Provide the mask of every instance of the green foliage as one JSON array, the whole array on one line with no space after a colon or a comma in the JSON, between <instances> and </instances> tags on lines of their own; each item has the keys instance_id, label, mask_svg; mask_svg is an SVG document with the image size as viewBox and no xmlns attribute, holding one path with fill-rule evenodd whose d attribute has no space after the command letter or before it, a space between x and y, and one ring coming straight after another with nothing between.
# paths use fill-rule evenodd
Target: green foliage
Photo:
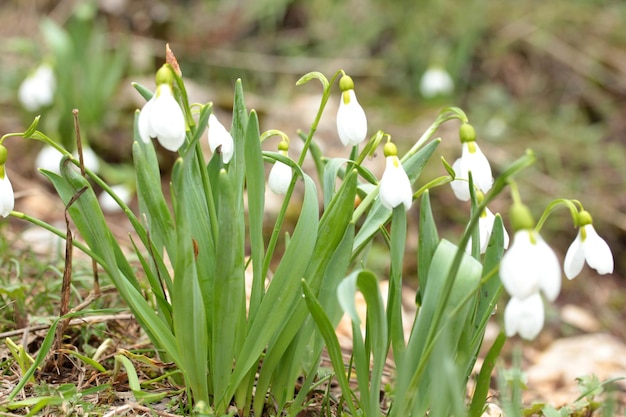
<instances>
[{"instance_id":1,"label":"green foliage","mask_svg":"<svg viewBox=\"0 0 626 417\"><path fill-rule=\"evenodd\" d=\"M381 416L380 396L383 370L391 352L396 372L388 415L479 415L486 402L491 372L504 340L502 335L494 343L476 383L471 405L465 405L467 384L483 340L485 329L502 290L497 271L505 246L503 220L497 215L485 255L479 254L479 221L488 204L501 193L517 173L535 161L531 151L514 161L496 180L491 190L479 201L468 177L472 197L470 219L458 245L440 237L430 203L430 189L453 180L454 173L429 181L413 195L420 198L418 253L407 255L406 246L409 225L404 205L389 209L378 198L381 184L361 163L388 135L377 131L361 151L354 146L350 158L324 158L313 139L336 78L344 72L339 70L329 82L321 72L307 73L297 83L319 80L323 89L319 111L304 139L302 152L295 161L282 154L262 150L261 140L276 132L261 134L257 113L247 109L241 81L236 81L231 132L235 156L226 164L218 151L207 161L200 142L212 111L211 103L190 107L183 79L173 71L175 97L184 114L186 136L173 166L168 196L153 143L140 135L141 114L135 113L133 153L139 212L137 216L96 173L82 167L77 159L65 151L60 174L42 171L62 199L70 218L85 242L73 243L102 267L162 359L175 364L191 397L186 410L224 415L234 403L241 415L263 415L271 398L277 414L295 415L303 409L306 394L296 393L298 377L305 376L301 390L313 388L324 346L328 352L347 407L353 415ZM418 182L427 162L432 158L442 139L433 138L440 125L451 120L469 121L462 109L451 107L445 108L403 157L396 169L404 169L411 185ZM132 246L142 270L137 272L108 227L94 190L94 183L113 196L134 229ZM266 243L264 162L288 164L294 174L276 218L270 220L271 234ZM420 288L410 333L405 336L402 309L404 257L417 257ZM9 396L10 402L32 377L50 349L60 319L54 322L36 358L30 360L17 345L9 347L24 376ZM381 235L389 251L389 293L384 301L376 274L368 269L370 245ZM351 318L353 350L347 374L354 372L358 389L351 390L335 329L343 311ZM124 368L133 396L147 403L161 398L143 390L134 364L126 354L114 356L114 375ZM312 154L322 189L319 193L315 181L301 168L308 153ZM27 132L3 136L23 136L56 145L37 128L37 119ZM106 369L94 358L75 353L73 357L101 372ZM63 237L63 232L16 211L12 215L33 222ZM358 316L355 293L363 294L367 308L365 317ZM289 205L299 207L293 227L285 222ZM56 401L44 396L30 404L39 409ZM150 100L150 90L136 84L139 94ZM246 276L252 279L250 300L246 299ZM475 243L466 251L470 238Z\"/></svg>"}]
</instances>

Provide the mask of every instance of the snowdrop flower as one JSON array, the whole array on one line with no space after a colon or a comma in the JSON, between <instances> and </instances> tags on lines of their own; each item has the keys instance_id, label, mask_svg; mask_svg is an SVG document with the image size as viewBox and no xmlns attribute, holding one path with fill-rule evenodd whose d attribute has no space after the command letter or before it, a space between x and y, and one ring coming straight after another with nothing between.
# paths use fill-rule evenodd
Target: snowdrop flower
<instances>
[{"instance_id":1,"label":"snowdrop flower","mask_svg":"<svg viewBox=\"0 0 626 417\"><path fill-rule=\"evenodd\" d=\"M560 292L561 278L560 263L555 253L537 232L530 230L518 230L515 234L511 246L503 256L500 266L500 274L503 285L510 295L519 299L524 299L542 289L548 300L554 301Z\"/></svg>"},{"instance_id":2,"label":"snowdrop flower","mask_svg":"<svg viewBox=\"0 0 626 417\"><path fill-rule=\"evenodd\" d=\"M273 193L280 195L286 194L291 183L293 174L292 169L290 166L280 161L276 161L271 170L268 179L268 186ZM279 153L284 156L288 156L288 143L284 140L279 143Z\"/></svg>"},{"instance_id":3,"label":"snowdrop flower","mask_svg":"<svg viewBox=\"0 0 626 417\"><path fill-rule=\"evenodd\" d=\"M397 155L397 149L394 143L389 142L384 145L384 154L386 158L386 167L379 184L379 193L382 205L388 208L392 209L403 203L406 210L411 207L413 194L411 183Z\"/></svg>"},{"instance_id":4,"label":"snowdrop flower","mask_svg":"<svg viewBox=\"0 0 626 417\"><path fill-rule=\"evenodd\" d=\"M119 212L123 209L119 205L108 192L104 191L99 195L98 199L100 206L104 212L114 213L115 212ZM111 187L112 192L121 200L126 204L127 204L131 201L133 194L132 190L127 185L123 184L118 184Z\"/></svg>"},{"instance_id":5,"label":"snowdrop flower","mask_svg":"<svg viewBox=\"0 0 626 417\"><path fill-rule=\"evenodd\" d=\"M576 238L570 246L566 254L564 264L564 269L566 277L571 280L577 276L581 271L585 262L592 268L602 275L612 273L614 268L614 260L610 249L606 241L599 236L593 226L591 216L588 212L583 210L578 215L580 227Z\"/></svg>"},{"instance_id":6,"label":"snowdrop flower","mask_svg":"<svg viewBox=\"0 0 626 417\"><path fill-rule=\"evenodd\" d=\"M502 258L500 265L500 276L503 285L511 297L523 300L541 290L549 301L554 301L560 292L561 280L561 273L559 261L555 253L535 230L535 222L529 208L520 202L516 186L512 185L514 203L511 207L510 212L511 223L515 232L511 246Z\"/></svg>"},{"instance_id":7,"label":"snowdrop flower","mask_svg":"<svg viewBox=\"0 0 626 417\"><path fill-rule=\"evenodd\" d=\"M18 90L18 97L20 102L25 109L32 112L52 104L56 87L56 79L52 67L47 64L42 64L30 75L23 81Z\"/></svg>"},{"instance_id":8,"label":"snowdrop flower","mask_svg":"<svg viewBox=\"0 0 626 417\"><path fill-rule=\"evenodd\" d=\"M471 172L474 185L481 191L485 193L489 191L493 183L493 176L489 162L478 145L475 140L476 135L473 127L468 124L463 124L460 129L460 134L462 145L462 154L460 158L455 161L452 167L456 175L456 179L450 183L455 195L459 200L466 201L470 200L470 194L468 182L469 172Z\"/></svg>"},{"instance_id":9,"label":"snowdrop flower","mask_svg":"<svg viewBox=\"0 0 626 417\"><path fill-rule=\"evenodd\" d=\"M478 224L480 240L480 253L483 254L485 253L491 236L495 219L495 216L493 212L486 207L479 219ZM503 231L504 246L505 250L509 245L509 236L505 228ZM471 236L466 249L467 253L471 252L472 245L472 241Z\"/></svg>"},{"instance_id":10,"label":"snowdrop flower","mask_svg":"<svg viewBox=\"0 0 626 417\"><path fill-rule=\"evenodd\" d=\"M186 128L185 117L181 108L174 96L172 88L172 76L171 71L168 66L164 65L157 73L157 88L154 95L143 107L140 113L138 123L138 128L141 139L148 144L151 138L157 138L160 144L166 149L172 151L176 151L181 147L185 140L185 132Z\"/></svg>"},{"instance_id":11,"label":"snowdrop flower","mask_svg":"<svg viewBox=\"0 0 626 417\"><path fill-rule=\"evenodd\" d=\"M367 119L364 111L357 99L354 89L354 83L351 77L343 74L339 84L342 92L341 99L337 115L337 128L340 139L344 146L355 146L361 143L365 138L367 134Z\"/></svg>"},{"instance_id":12,"label":"snowdrop flower","mask_svg":"<svg viewBox=\"0 0 626 417\"><path fill-rule=\"evenodd\" d=\"M505 309L504 316L505 332L508 338L518 333L523 339L532 340L537 336L543 327L544 323L544 305L540 294L536 292L524 299L513 297L510 299Z\"/></svg>"},{"instance_id":13,"label":"snowdrop flower","mask_svg":"<svg viewBox=\"0 0 626 417\"><path fill-rule=\"evenodd\" d=\"M208 141L211 151L214 152L219 148L222 156L223 161L226 165L230 161L234 153L234 142L231 135L217 118L211 113L208 120Z\"/></svg>"},{"instance_id":14,"label":"snowdrop flower","mask_svg":"<svg viewBox=\"0 0 626 417\"><path fill-rule=\"evenodd\" d=\"M4 166L1 167L2 175L0 179L0 215L3 217L7 217L14 208L14 194L12 186L10 181L8 177L4 171Z\"/></svg>"},{"instance_id":15,"label":"snowdrop flower","mask_svg":"<svg viewBox=\"0 0 626 417\"><path fill-rule=\"evenodd\" d=\"M440 67L434 66L427 69L421 77L419 87L422 96L426 98L431 98L442 95L448 95L452 93L454 89L454 81L447 71Z\"/></svg>"},{"instance_id":16,"label":"snowdrop flower","mask_svg":"<svg viewBox=\"0 0 626 417\"><path fill-rule=\"evenodd\" d=\"M7 158L7 148L0 144L0 216L7 217L14 208L14 194L12 186L10 181L6 173L5 169L5 165Z\"/></svg>"}]
</instances>

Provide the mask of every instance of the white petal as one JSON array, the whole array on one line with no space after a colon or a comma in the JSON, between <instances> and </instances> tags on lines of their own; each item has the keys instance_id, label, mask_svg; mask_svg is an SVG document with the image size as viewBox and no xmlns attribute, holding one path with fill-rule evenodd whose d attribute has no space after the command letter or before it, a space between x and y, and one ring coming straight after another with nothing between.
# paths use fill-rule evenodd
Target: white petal
<instances>
[{"instance_id":1,"label":"white petal","mask_svg":"<svg viewBox=\"0 0 626 417\"><path fill-rule=\"evenodd\" d=\"M470 197L468 178L467 171L464 167L461 158L459 158L453 163L452 168L455 173L455 180L450 183L451 186L456 198L462 201L469 201Z\"/></svg>"},{"instance_id":2,"label":"white petal","mask_svg":"<svg viewBox=\"0 0 626 417\"><path fill-rule=\"evenodd\" d=\"M7 217L14 208L14 194L11 182L5 172L5 177L2 179L0 179L0 215L3 217Z\"/></svg>"},{"instance_id":3,"label":"white petal","mask_svg":"<svg viewBox=\"0 0 626 417\"><path fill-rule=\"evenodd\" d=\"M559 260L556 254L542 238L539 234L535 234L536 243L535 248L535 266L539 279L539 286L549 301L553 301L559 296L561 285L561 272Z\"/></svg>"},{"instance_id":4,"label":"white petal","mask_svg":"<svg viewBox=\"0 0 626 417\"><path fill-rule=\"evenodd\" d=\"M407 211L411 206L413 194L411 184L409 179L397 156L388 156L386 159L386 168L381 179L379 193L382 204L386 207L392 209L403 203Z\"/></svg>"},{"instance_id":5,"label":"white petal","mask_svg":"<svg viewBox=\"0 0 626 417\"><path fill-rule=\"evenodd\" d=\"M138 119L138 132L140 137L144 143L150 143L150 140L153 135L150 129L150 125L151 109L155 99L154 95L150 100L145 103L140 112Z\"/></svg>"},{"instance_id":6,"label":"white petal","mask_svg":"<svg viewBox=\"0 0 626 417\"><path fill-rule=\"evenodd\" d=\"M209 146L212 152L215 152L218 147L221 146L220 150L222 157L224 163L229 163L234 153L234 142L232 136L218 119L212 114L210 114L208 122L208 140Z\"/></svg>"},{"instance_id":7,"label":"white petal","mask_svg":"<svg viewBox=\"0 0 626 417\"><path fill-rule=\"evenodd\" d=\"M510 295L519 299L524 299L537 292L540 285L535 256L536 254L535 246L531 241L531 231L527 230L520 230L515 233L513 242L503 257L500 266L500 275L502 283L505 288Z\"/></svg>"},{"instance_id":8,"label":"white petal","mask_svg":"<svg viewBox=\"0 0 626 417\"><path fill-rule=\"evenodd\" d=\"M276 194L283 195L287 192L292 179L292 168L288 165L280 161L276 161L270 172L268 179L268 185L271 191Z\"/></svg>"},{"instance_id":9,"label":"white petal","mask_svg":"<svg viewBox=\"0 0 626 417\"><path fill-rule=\"evenodd\" d=\"M354 146L360 144L365 138L367 134L367 119L364 110L360 105L355 94L354 90L348 90L342 93L341 99L337 115L337 127L339 136L341 141L344 146Z\"/></svg>"},{"instance_id":10,"label":"white petal","mask_svg":"<svg viewBox=\"0 0 626 417\"><path fill-rule=\"evenodd\" d=\"M574 279L582 270L585 260L585 256L582 244L580 238L581 234L580 229L575 239L569 247L564 260L564 270L566 277L570 280Z\"/></svg>"},{"instance_id":11,"label":"white petal","mask_svg":"<svg viewBox=\"0 0 626 417\"><path fill-rule=\"evenodd\" d=\"M176 151L183 145L185 138L185 120L183 112L173 95L170 86L166 84L163 84L158 87L155 99L151 109L149 121L150 125L150 132L154 134L165 149L172 151Z\"/></svg>"},{"instance_id":12,"label":"white petal","mask_svg":"<svg viewBox=\"0 0 626 417\"><path fill-rule=\"evenodd\" d=\"M480 253L483 254L485 253L491 236L495 219L495 215L487 208L485 210L485 214L479 218L479 224L480 246Z\"/></svg>"},{"instance_id":13,"label":"white petal","mask_svg":"<svg viewBox=\"0 0 626 417\"><path fill-rule=\"evenodd\" d=\"M522 338L529 340L534 339L539 333L543 327L545 315L543 301L539 293L535 293L523 300L514 297L510 299L505 309L504 315L505 331L508 337L514 336L518 332Z\"/></svg>"},{"instance_id":14,"label":"white petal","mask_svg":"<svg viewBox=\"0 0 626 417\"><path fill-rule=\"evenodd\" d=\"M493 183L493 177L489 162L476 142L473 142L471 146L467 142L462 145L462 157L464 168L467 172L472 172L473 183L482 191L485 193L489 191ZM473 147L473 152L469 150Z\"/></svg>"},{"instance_id":15,"label":"white petal","mask_svg":"<svg viewBox=\"0 0 626 417\"><path fill-rule=\"evenodd\" d=\"M614 260L610 248L605 240L600 237L595 230L592 224L584 226L586 233L586 239L582 244L587 262L591 268L595 269L601 275L613 273L614 267Z\"/></svg>"}]
</instances>

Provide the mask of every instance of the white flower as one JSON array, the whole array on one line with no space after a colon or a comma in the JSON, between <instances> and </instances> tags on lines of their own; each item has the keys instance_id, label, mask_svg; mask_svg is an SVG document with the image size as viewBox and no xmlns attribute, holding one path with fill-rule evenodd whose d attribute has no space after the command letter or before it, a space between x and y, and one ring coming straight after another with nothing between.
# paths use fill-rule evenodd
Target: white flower
<instances>
[{"instance_id":1,"label":"white flower","mask_svg":"<svg viewBox=\"0 0 626 417\"><path fill-rule=\"evenodd\" d=\"M441 95L448 95L452 93L454 89L454 82L451 77L445 69L438 67L431 67L426 70L422 76L419 87L423 97L428 98L432 98Z\"/></svg>"},{"instance_id":2,"label":"white flower","mask_svg":"<svg viewBox=\"0 0 626 417\"><path fill-rule=\"evenodd\" d=\"M531 230L522 229L516 232L511 246L503 256L500 266L500 277L505 288L511 296L522 300L542 290L548 300L554 301L560 292L561 280L560 264L556 255L539 234Z\"/></svg>"},{"instance_id":3,"label":"white flower","mask_svg":"<svg viewBox=\"0 0 626 417\"><path fill-rule=\"evenodd\" d=\"M58 174L60 172L59 165L63 155L57 150L51 146L45 145L39 152L36 158L35 163L35 168L41 168Z\"/></svg>"},{"instance_id":4,"label":"white flower","mask_svg":"<svg viewBox=\"0 0 626 417\"><path fill-rule=\"evenodd\" d=\"M60 172L60 162L63 156L63 154L51 146L44 146L37 155L35 162L35 167L40 168L59 174ZM84 146L83 153L84 163L85 167L94 172L98 172L100 162L96 153L90 148ZM79 158L76 150L73 155L77 159Z\"/></svg>"},{"instance_id":5,"label":"white flower","mask_svg":"<svg viewBox=\"0 0 626 417\"><path fill-rule=\"evenodd\" d=\"M341 100L337 114L337 128L340 139L344 146L354 146L360 144L365 138L367 134L367 119L364 110L360 105L353 88L342 92Z\"/></svg>"},{"instance_id":6,"label":"white flower","mask_svg":"<svg viewBox=\"0 0 626 417\"><path fill-rule=\"evenodd\" d=\"M37 68L35 72L27 77L20 86L18 92L18 97L23 107L27 110L31 112L52 104L56 87L56 80L51 65L43 64Z\"/></svg>"},{"instance_id":7,"label":"white flower","mask_svg":"<svg viewBox=\"0 0 626 417\"><path fill-rule=\"evenodd\" d=\"M8 177L4 171L4 177L0 179L0 215L3 217L7 217L14 208L14 192L10 181Z\"/></svg>"},{"instance_id":8,"label":"white flower","mask_svg":"<svg viewBox=\"0 0 626 417\"><path fill-rule=\"evenodd\" d=\"M290 166L280 161L276 161L273 166L270 172L268 179L268 185L271 191L276 194L283 195L287 192L292 179L293 172ZM280 153L287 157L287 151L281 151Z\"/></svg>"},{"instance_id":9,"label":"white flower","mask_svg":"<svg viewBox=\"0 0 626 417\"><path fill-rule=\"evenodd\" d=\"M450 183L454 193L459 200L468 201L470 197L468 178L468 172L472 172L473 181L475 186L485 194L490 190L493 183L493 177L489 162L475 141L470 142L463 142L462 147L462 156L454 162L452 167L456 175L456 179Z\"/></svg>"},{"instance_id":10,"label":"white flower","mask_svg":"<svg viewBox=\"0 0 626 417\"><path fill-rule=\"evenodd\" d=\"M185 138L185 118L182 110L178 103L174 97L171 86L166 83L159 85L154 95L143 107L140 113L138 124L138 128L141 139L148 144L151 138L157 138L160 144L166 149L172 151L176 151L183 145Z\"/></svg>"},{"instance_id":11,"label":"white flower","mask_svg":"<svg viewBox=\"0 0 626 417\"><path fill-rule=\"evenodd\" d=\"M596 270L600 274L605 274L612 273L614 268L614 260L610 249L606 241L599 236L595 230L592 224L587 224L580 227L577 237L570 246L566 254L564 264L564 272L568 279L574 279L581 271L585 261L592 268Z\"/></svg>"},{"instance_id":12,"label":"white flower","mask_svg":"<svg viewBox=\"0 0 626 417\"><path fill-rule=\"evenodd\" d=\"M208 121L208 141L211 151L214 152L221 146L220 150L222 157L224 163L229 163L234 153L234 142L232 136L213 114L210 114Z\"/></svg>"},{"instance_id":13,"label":"white flower","mask_svg":"<svg viewBox=\"0 0 626 417\"><path fill-rule=\"evenodd\" d=\"M508 338L518 333L523 339L532 340L537 336L543 327L544 323L544 305L540 294L536 292L524 299L512 297L505 308L504 317L505 331Z\"/></svg>"},{"instance_id":14,"label":"white flower","mask_svg":"<svg viewBox=\"0 0 626 417\"><path fill-rule=\"evenodd\" d=\"M98 198L99 203L103 211L111 213L120 211L123 209L119 205L107 191L103 191ZM131 201L133 194L131 190L127 185L123 184L120 184L111 186L111 191L121 200L126 204L127 204Z\"/></svg>"},{"instance_id":15,"label":"white flower","mask_svg":"<svg viewBox=\"0 0 626 417\"><path fill-rule=\"evenodd\" d=\"M403 203L407 211L411 206L413 193L410 181L400 161L396 155L391 155L386 157L386 168L379 183L380 187L379 192L381 201L384 206L392 209Z\"/></svg>"},{"instance_id":16,"label":"white flower","mask_svg":"<svg viewBox=\"0 0 626 417\"><path fill-rule=\"evenodd\" d=\"M486 207L484 212L479 219L478 224L480 240L480 253L483 254L486 252L488 245L492 232L495 219L495 215ZM509 236L505 228L503 231L504 248L508 248L509 244ZM471 252L472 245L472 241L471 236L466 249L467 253Z\"/></svg>"}]
</instances>

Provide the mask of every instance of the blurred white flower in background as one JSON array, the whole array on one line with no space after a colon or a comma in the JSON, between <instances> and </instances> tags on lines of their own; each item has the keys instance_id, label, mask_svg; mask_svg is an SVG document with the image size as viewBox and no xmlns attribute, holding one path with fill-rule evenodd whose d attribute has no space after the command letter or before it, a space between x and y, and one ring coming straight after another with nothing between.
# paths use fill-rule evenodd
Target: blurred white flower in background
<instances>
[{"instance_id":1,"label":"blurred white flower in background","mask_svg":"<svg viewBox=\"0 0 626 417\"><path fill-rule=\"evenodd\" d=\"M23 81L18 90L18 97L20 102L25 109L32 112L52 104L56 87L56 79L52 67L48 64L42 64L31 74Z\"/></svg>"},{"instance_id":2,"label":"blurred white flower in background","mask_svg":"<svg viewBox=\"0 0 626 417\"><path fill-rule=\"evenodd\" d=\"M433 98L439 96L446 96L452 94L454 90L454 82L452 78L446 70L437 66L432 66L425 71L420 80L419 87L421 93L424 98Z\"/></svg>"}]
</instances>

